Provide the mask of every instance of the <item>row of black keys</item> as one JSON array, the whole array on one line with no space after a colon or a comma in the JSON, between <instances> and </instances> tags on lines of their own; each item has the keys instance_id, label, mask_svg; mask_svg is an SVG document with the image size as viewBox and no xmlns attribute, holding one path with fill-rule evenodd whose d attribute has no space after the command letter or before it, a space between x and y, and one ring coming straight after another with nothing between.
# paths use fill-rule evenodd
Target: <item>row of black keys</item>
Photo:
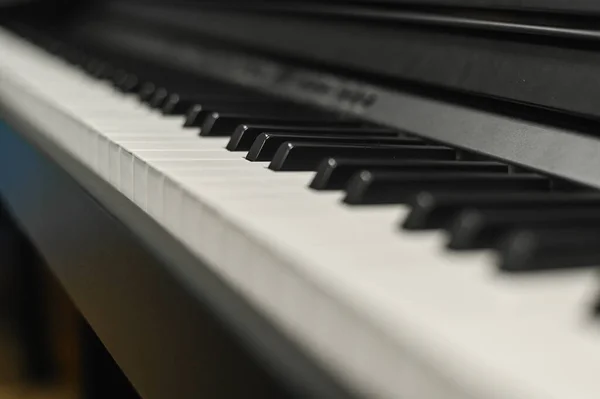
<instances>
[{"instance_id":1,"label":"row of black keys","mask_svg":"<svg viewBox=\"0 0 600 399\"><path fill-rule=\"evenodd\" d=\"M346 190L345 202L352 205L377 204L408 204L411 210L402 227L412 230L445 229L449 232L449 247L456 250L494 248L501 254L500 267L505 270L518 271L595 265L600 261L600 193L527 172L516 173L509 165L485 160L451 148L430 143L409 135L313 111L214 81L194 79L200 90L189 84L189 77L175 76L156 69L157 78L142 77L136 73L54 43L51 50L98 79L108 80L123 93L137 93L141 101L169 115L185 115L185 126L199 128L202 136L232 136L226 148L232 151L248 151L246 158L251 161L270 161L270 169L278 171L317 171L310 187L316 190ZM169 82L163 85L155 83L161 79Z\"/></svg>"}]
</instances>

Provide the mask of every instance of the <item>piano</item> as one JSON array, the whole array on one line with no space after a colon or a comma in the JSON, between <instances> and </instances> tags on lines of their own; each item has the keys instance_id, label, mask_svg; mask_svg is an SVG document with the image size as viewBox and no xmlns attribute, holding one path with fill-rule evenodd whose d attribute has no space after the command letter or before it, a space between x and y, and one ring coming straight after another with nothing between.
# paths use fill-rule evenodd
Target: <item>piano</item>
<instances>
[{"instance_id":1,"label":"piano","mask_svg":"<svg viewBox=\"0 0 600 399\"><path fill-rule=\"evenodd\" d=\"M596 399L600 393L600 326L597 319L599 285L596 267L600 262L600 115L599 3L586 0L470 0L182 2L124 0L64 4L41 11L36 2L3 10L0 19L0 117L6 125L0 136L0 197L141 398L275 397L455 399Z\"/></svg>"}]
</instances>

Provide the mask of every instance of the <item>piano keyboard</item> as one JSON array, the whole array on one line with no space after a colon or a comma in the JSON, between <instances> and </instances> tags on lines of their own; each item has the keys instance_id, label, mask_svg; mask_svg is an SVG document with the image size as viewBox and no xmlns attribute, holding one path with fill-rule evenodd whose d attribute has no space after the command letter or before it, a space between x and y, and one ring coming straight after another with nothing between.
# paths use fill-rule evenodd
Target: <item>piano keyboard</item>
<instances>
[{"instance_id":1,"label":"piano keyboard","mask_svg":"<svg viewBox=\"0 0 600 399\"><path fill-rule=\"evenodd\" d=\"M591 267L600 260L596 238L600 228L600 193L427 141L415 136L310 109L219 82L166 74L158 67L92 57L60 43L45 41L46 51L4 30L0 30L0 100L41 128L54 141L161 224L344 384L368 398L596 399L600 390L600 333L592 313L598 285Z\"/></svg>"}]
</instances>

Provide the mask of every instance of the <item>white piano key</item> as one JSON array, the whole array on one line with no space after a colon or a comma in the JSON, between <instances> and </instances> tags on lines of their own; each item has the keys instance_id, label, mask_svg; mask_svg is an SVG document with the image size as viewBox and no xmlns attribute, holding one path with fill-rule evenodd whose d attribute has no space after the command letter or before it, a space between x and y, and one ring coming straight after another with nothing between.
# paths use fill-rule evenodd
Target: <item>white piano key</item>
<instances>
[{"instance_id":1,"label":"white piano key","mask_svg":"<svg viewBox=\"0 0 600 399\"><path fill-rule=\"evenodd\" d=\"M183 190L178 182L170 179L163 179L163 184L162 188L163 192L162 196L163 198L163 208L162 212L163 218L162 222L163 222L166 228L175 233L181 230L181 225L183 216L182 213Z\"/></svg>"},{"instance_id":2,"label":"white piano key","mask_svg":"<svg viewBox=\"0 0 600 399\"><path fill-rule=\"evenodd\" d=\"M171 142L182 143L195 141L200 139L196 133L192 137L186 132L181 134L177 133L114 133L109 136L113 141L121 143L141 143L145 142L150 143ZM213 144L215 148L220 148L225 146L226 142L221 141L221 142Z\"/></svg>"},{"instance_id":3,"label":"white piano key","mask_svg":"<svg viewBox=\"0 0 600 399\"><path fill-rule=\"evenodd\" d=\"M147 188L147 165L138 158L134 157L133 160L133 201L142 209L148 213L148 209L147 205L148 203L147 196L148 195Z\"/></svg>"},{"instance_id":4,"label":"white piano key","mask_svg":"<svg viewBox=\"0 0 600 399\"><path fill-rule=\"evenodd\" d=\"M223 151L216 149L201 149L197 150L142 150L136 151L136 154L139 158L149 162L155 160L215 160L219 161L231 159L232 160L238 160L246 162L240 154Z\"/></svg>"},{"instance_id":5,"label":"white piano key","mask_svg":"<svg viewBox=\"0 0 600 399\"><path fill-rule=\"evenodd\" d=\"M158 220L162 220L163 210L163 188L164 174L160 171L149 165L143 160L136 157L136 162L138 162L146 164L145 175L146 185L146 201L148 213ZM137 176L133 178L137 180Z\"/></svg>"},{"instance_id":6,"label":"white piano key","mask_svg":"<svg viewBox=\"0 0 600 399\"><path fill-rule=\"evenodd\" d=\"M117 173L115 185L127 198L133 200L134 196L134 157L131 152L124 148L120 147L117 154L117 158L114 163Z\"/></svg>"},{"instance_id":7,"label":"white piano key","mask_svg":"<svg viewBox=\"0 0 600 399\"><path fill-rule=\"evenodd\" d=\"M170 140L162 139L162 140L139 141L121 140L117 141L119 146L126 148L132 151L151 150L177 151L194 150L221 150L227 154L231 154L220 145L222 143L206 143L200 140L179 140L175 139L171 141Z\"/></svg>"},{"instance_id":8,"label":"white piano key","mask_svg":"<svg viewBox=\"0 0 600 399\"><path fill-rule=\"evenodd\" d=\"M238 169L243 168L259 168L264 169L268 163L260 162L255 163L249 162L241 156L239 158L219 160L178 159L152 159L152 167L159 168L162 170L173 169L222 169L234 168Z\"/></svg>"},{"instance_id":9,"label":"white piano key","mask_svg":"<svg viewBox=\"0 0 600 399\"><path fill-rule=\"evenodd\" d=\"M110 155L109 147L112 142L103 136L98 135L97 139L97 143L96 147L98 168L100 176L107 181L110 181Z\"/></svg>"}]
</instances>

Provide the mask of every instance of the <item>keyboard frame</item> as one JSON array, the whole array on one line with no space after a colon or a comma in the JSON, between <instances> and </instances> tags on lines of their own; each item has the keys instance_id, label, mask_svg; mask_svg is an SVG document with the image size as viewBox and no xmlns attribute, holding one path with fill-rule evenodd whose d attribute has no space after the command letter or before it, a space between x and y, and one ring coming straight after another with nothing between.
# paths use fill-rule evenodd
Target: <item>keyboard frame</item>
<instances>
[{"instance_id":1,"label":"keyboard frame","mask_svg":"<svg viewBox=\"0 0 600 399\"><path fill-rule=\"evenodd\" d=\"M600 4L592 0L382 0L362 0L366 3L374 3L378 4L383 3L400 6L413 5L421 6L442 7L472 8L483 9L494 9L524 11L540 11L563 12L575 13L600 12ZM331 3L343 3L345 0L332 0Z\"/></svg>"},{"instance_id":2,"label":"keyboard frame","mask_svg":"<svg viewBox=\"0 0 600 399\"><path fill-rule=\"evenodd\" d=\"M100 9L84 23L73 22L75 27L97 25L101 29L111 25L138 25L142 28L157 29L163 34L173 31L199 40L204 36L234 44L242 48L292 60L295 65L310 64L373 79L384 79L398 87L413 85L418 89L433 88L485 98L498 98L519 104L528 104L597 120L599 116L594 104L600 95L594 76L599 66L596 54L599 36L593 16L573 16L563 13L558 15L493 11L463 10L440 8L384 8L343 5L339 7L318 5L267 7L207 7L187 8L152 6L133 6L125 2L117 2Z\"/></svg>"}]
</instances>

